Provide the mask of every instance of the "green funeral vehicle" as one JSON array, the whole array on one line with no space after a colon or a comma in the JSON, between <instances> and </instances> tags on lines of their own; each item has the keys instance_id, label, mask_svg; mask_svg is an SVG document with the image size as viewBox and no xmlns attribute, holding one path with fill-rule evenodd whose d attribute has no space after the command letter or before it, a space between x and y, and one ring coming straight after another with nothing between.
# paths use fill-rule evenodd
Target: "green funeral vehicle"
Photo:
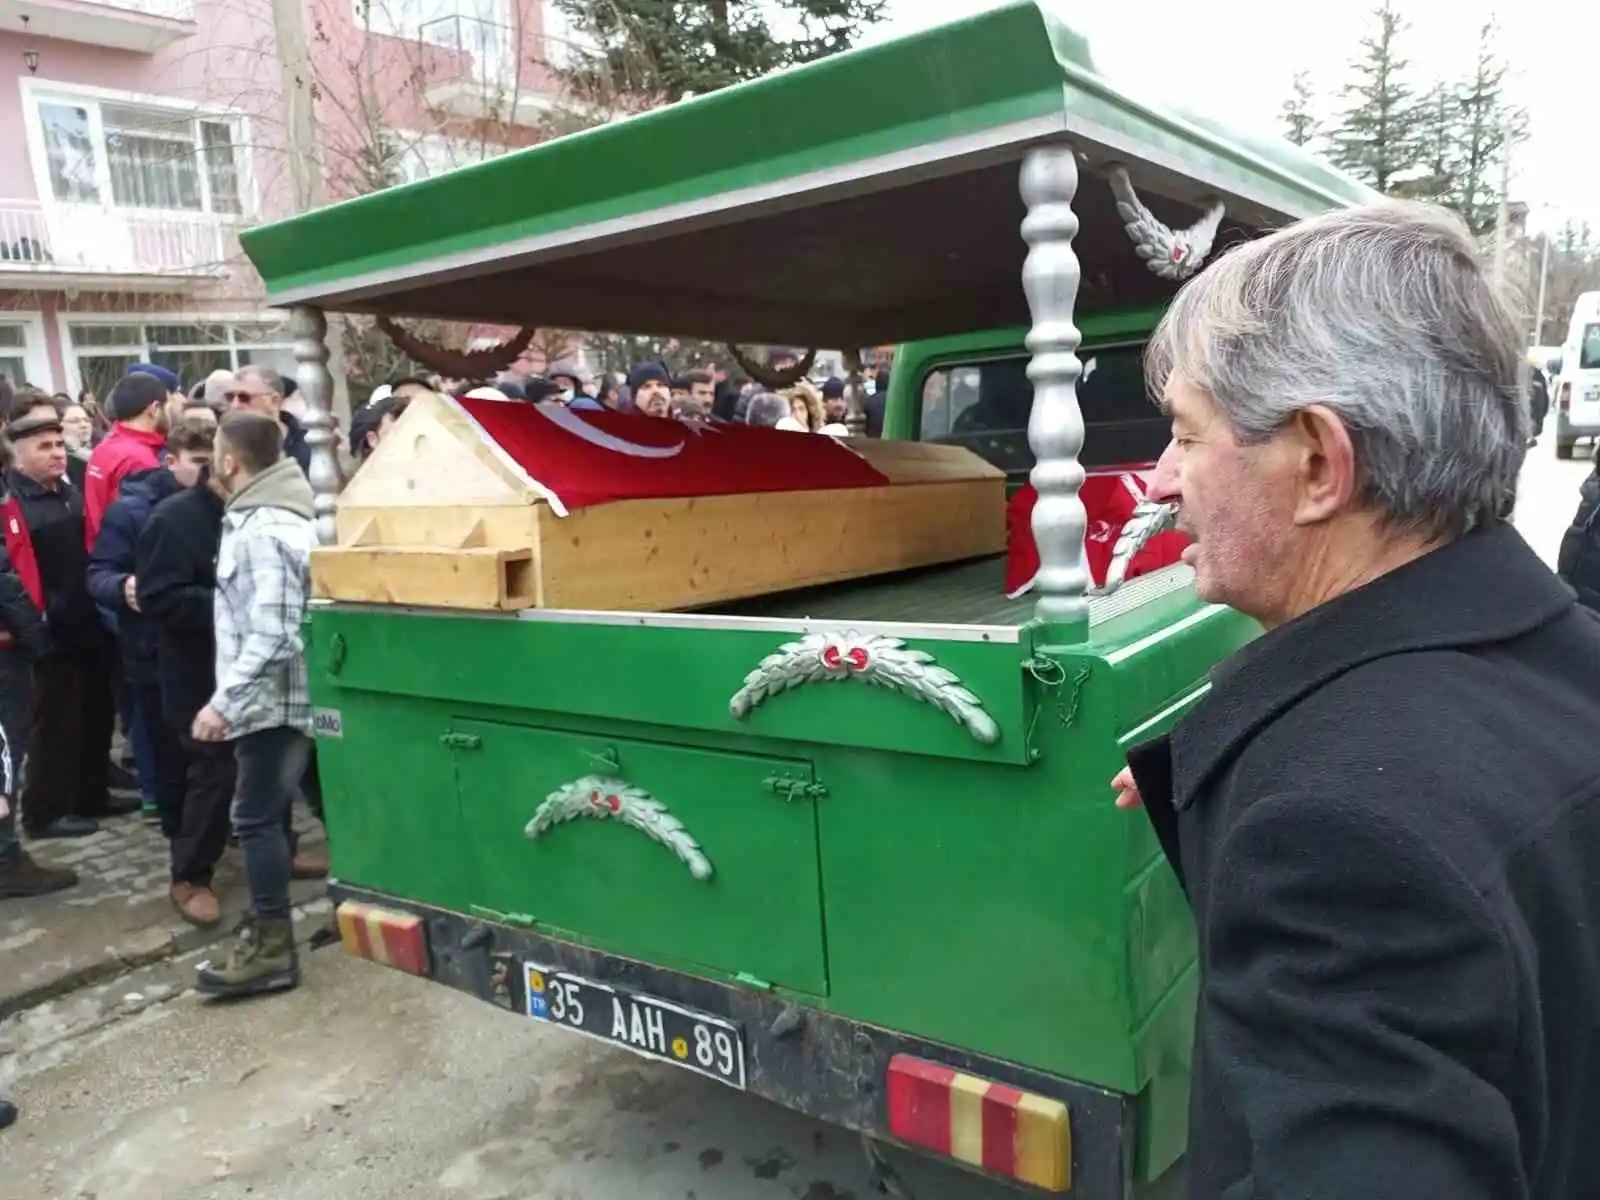
<instances>
[{"instance_id":1,"label":"green funeral vehicle","mask_svg":"<svg viewBox=\"0 0 1600 1200\"><path fill-rule=\"evenodd\" d=\"M1029 0L246 232L244 248L295 329L298 385L308 400L319 535L330 557L374 541L366 565L394 572L361 599L339 589L312 604L307 645L340 936L347 949L534 1019L610 1041L858 1133L876 1164L884 1142L936 1154L1027 1191L1110 1200L1174 1178L1185 1148L1197 954L1185 899L1142 813L1117 810L1108 784L1129 745L1165 731L1206 694L1210 669L1258 631L1241 615L1198 599L1181 560L1136 574L1127 568L1171 514L1147 500L1104 520L1086 500L1093 480L1150 467L1169 436L1142 383L1141 348L1171 295L1211 254L1300 218L1372 199L1368 190L1291 145L1141 100L1097 70L1085 41L1043 4ZM702 603L578 604L593 575L557 555L562 517L545 504L492 508L492 489L522 475L500 445L451 443L451 410L408 411L390 439L433 454L347 533L335 453L325 313L700 337L738 346L896 347L881 438L815 439L906 455L956 446L996 477L995 508L1029 491L1026 527L975 556ZM894 540L901 512L889 487L821 500L839 540ZM613 567L646 591L680 564L643 551ZM429 552L387 551L389 524L425 511ZM445 590L491 579L501 603L453 605ZM1037 555L1027 591L1007 584L1019 538ZM533 523L534 559L507 540L515 520ZM442 508L407 510L408 496L437 487ZM444 532L450 503L470 518Z\"/></svg>"}]
</instances>

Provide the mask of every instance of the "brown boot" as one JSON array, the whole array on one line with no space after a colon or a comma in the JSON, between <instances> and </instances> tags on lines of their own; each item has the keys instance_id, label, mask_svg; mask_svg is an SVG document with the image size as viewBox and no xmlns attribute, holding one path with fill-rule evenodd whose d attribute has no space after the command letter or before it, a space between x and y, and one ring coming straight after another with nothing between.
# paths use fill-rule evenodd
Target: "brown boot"
<instances>
[{"instance_id":1,"label":"brown boot","mask_svg":"<svg viewBox=\"0 0 1600 1200\"><path fill-rule=\"evenodd\" d=\"M299 880L324 879L328 876L330 868L329 859L325 845L304 849L295 854L292 864L292 878Z\"/></svg>"},{"instance_id":2,"label":"brown boot","mask_svg":"<svg viewBox=\"0 0 1600 1200\"><path fill-rule=\"evenodd\" d=\"M24 851L19 850L9 863L0 868L0 899L40 896L73 887L78 883L78 874L71 869L41 864Z\"/></svg>"},{"instance_id":3,"label":"brown boot","mask_svg":"<svg viewBox=\"0 0 1600 1200\"><path fill-rule=\"evenodd\" d=\"M213 926L220 921L220 903L214 892L208 887L192 885L187 883L173 883L170 889L170 897L179 914L187 923L199 927Z\"/></svg>"}]
</instances>

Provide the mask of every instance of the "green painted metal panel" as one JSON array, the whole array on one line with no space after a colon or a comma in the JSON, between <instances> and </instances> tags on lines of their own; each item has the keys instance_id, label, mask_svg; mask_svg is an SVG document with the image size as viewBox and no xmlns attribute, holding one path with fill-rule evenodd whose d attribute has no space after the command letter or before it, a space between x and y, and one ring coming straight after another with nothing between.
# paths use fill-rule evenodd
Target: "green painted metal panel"
<instances>
[{"instance_id":1,"label":"green painted metal panel","mask_svg":"<svg viewBox=\"0 0 1600 1200\"><path fill-rule=\"evenodd\" d=\"M769 781L812 782L810 764L799 761L458 718L450 728L474 742L455 751L463 836L469 848L471 906L530 915L542 929L576 931L586 940L626 955L683 962L820 996L828 992L817 859L816 799L800 794L780 795ZM680 854L620 818L639 811L660 836L673 836L707 873L702 879ZM529 828L544 804L556 824ZM591 819L585 810L610 813L615 815Z\"/></svg>"},{"instance_id":2,"label":"green painted metal panel","mask_svg":"<svg viewBox=\"0 0 1600 1200\"><path fill-rule=\"evenodd\" d=\"M890 748L891 734L922 706L885 692L870 745L780 728L732 732L668 723L693 707L696 677L721 670L725 650L749 631L625 628L317 609L312 620L314 702L341 710L343 737L322 742L335 870L342 879L462 911L516 913L560 936L711 977L755 976L833 1012L1140 1096L1140 1157L1159 1170L1181 1147L1194 948L1188 914L1139 814L1114 810L1106 783L1121 761L1120 740L1172 706L1172 692L1194 693L1239 628L1211 617L1163 641L1160 654L1137 650L1140 640L1209 609L1188 595L1153 619L1134 613L1097 627L1095 640L1055 654L1069 680L1088 670L1076 692L1021 673L1034 765ZM660 844L608 820L571 822L530 841L523 831L546 795L610 758L619 774L662 800L699 842L716 870L706 885ZM873 691L843 683L813 690L813 728L831 728L827 710ZM786 803L765 782L779 770L822 783L827 795ZM569 638L605 634L582 649L593 669L574 676L541 629ZM671 681L652 674L659 650L686 632ZM1009 659L1040 652L1027 640L1020 646L946 644ZM1169 657L1189 664L1180 682L1156 666Z\"/></svg>"},{"instance_id":3,"label":"green painted metal panel","mask_svg":"<svg viewBox=\"0 0 1600 1200\"><path fill-rule=\"evenodd\" d=\"M1028 328L1015 326L998 329L905 343L896 348L885 411L884 438L899 440L916 440L920 437L921 395L927 376L937 368L1023 354ZM1088 354L1098 346L1127 343L1131 339L1145 340L1156 327L1164 310L1164 305L1081 315L1076 319L1082 338L1080 353Z\"/></svg>"},{"instance_id":4,"label":"green painted metal panel","mask_svg":"<svg viewBox=\"0 0 1600 1200\"><path fill-rule=\"evenodd\" d=\"M317 739L318 767L324 795L325 823L338 877L465 913L471 898L469 873L463 868L474 852L461 827L453 759L438 740L447 727L432 706L396 703L393 697L319 686L314 689L315 703L340 713L343 736Z\"/></svg>"},{"instance_id":5,"label":"green painted metal panel","mask_svg":"<svg viewBox=\"0 0 1600 1200\"><path fill-rule=\"evenodd\" d=\"M1037 118L1059 116L1066 127L1106 132L1169 164L1224 181L1288 217L1370 199L1374 194L1317 158L1279 140L1240 134L1199 116L1139 99L1137 86L1109 80L1096 68L1086 40L1035 0L1022 1L885 44L860 49L429 179L244 232L241 242L272 294L321 290L372 272L419 269L448 255L491 251L527 239L582 231L604 221L632 219L642 226L669 205L694 205L742 188L779 187L783 181Z\"/></svg>"},{"instance_id":6,"label":"green painted metal panel","mask_svg":"<svg viewBox=\"0 0 1600 1200\"><path fill-rule=\"evenodd\" d=\"M909 696L855 681L807 684L766 698L737 720L729 707L749 671L799 634L732 628L686 628L434 615L332 606L315 610L312 673L346 689L371 690L519 710L594 717L724 734L732 750L754 737L861 746L942 757L1018 763L1027 761L1024 733L1029 719L1019 644L909 639L906 645L925 650L977 695L999 729L999 741L985 745L943 711Z\"/></svg>"}]
</instances>

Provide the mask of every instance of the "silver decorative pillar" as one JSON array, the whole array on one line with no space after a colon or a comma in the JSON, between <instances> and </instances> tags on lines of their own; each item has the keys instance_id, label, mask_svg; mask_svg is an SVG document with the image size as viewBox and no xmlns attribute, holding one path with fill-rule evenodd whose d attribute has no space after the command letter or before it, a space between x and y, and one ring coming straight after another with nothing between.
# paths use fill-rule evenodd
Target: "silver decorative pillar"
<instances>
[{"instance_id":1,"label":"silver decorative pillar","mask_svg":"<svg viewBox=\"0 0 1600 1200\"><path fill-rule=\"evenodd\" d=\"M297 387L307 403L306 439L310 449L309 479L314 495L315 528L319 544L330 545L335 541L335 505L341 483L332 413L333 381L328 367L327 320L319 308L301 305L293 308L290 327L293 336Z\"/></svg>"},{"instance_id":2,"label":"silver decorative pillar","mask_svg":"<svg viewBox=\"0 0 1600 1200\"><path fill-rule=\"evenodd\" d=\"M1020 231L1029 248L1023 270L1023 283L1033 323L1025 343L1032 356L1027 373L1035 388L1028 429L1029 444L1036 460L1030 479L1038 495L1031 522L1041 564L1035 584L1036 616L1048 625L1067 625L1087 620L1089 576L1085 554L1086 511L1079 495L1086 474L1078 458L1084 441L1084 421L1075 389L1083 369L1076 352L1082 338L1073 318L1081 277L1080 264L1071 244L1080 227L1072 206L1080 177L1073 147L1054 143L1028 152L1020 173L1020 191L1028 210Z\"/></svg>"}]
</instances>

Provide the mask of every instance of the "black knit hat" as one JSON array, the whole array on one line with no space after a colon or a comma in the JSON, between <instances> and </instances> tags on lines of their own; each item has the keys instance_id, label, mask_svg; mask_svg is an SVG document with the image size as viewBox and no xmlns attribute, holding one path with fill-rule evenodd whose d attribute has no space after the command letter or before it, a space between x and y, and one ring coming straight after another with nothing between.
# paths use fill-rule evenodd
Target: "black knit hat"
<instances>
[{"instance_id":1,"label":"black knit hat","mask_svg":"<svg viewBox=\"0 0 1600 1200\"><path fill-rule=\"evenodd\" d=\"M627 383L630 393L635 392L644 384L652 381L662 383L670 388L672 384L671 378L664 365L658 362L645 362L634 365L628 373Z\"/></svg>"}]
</instances>

